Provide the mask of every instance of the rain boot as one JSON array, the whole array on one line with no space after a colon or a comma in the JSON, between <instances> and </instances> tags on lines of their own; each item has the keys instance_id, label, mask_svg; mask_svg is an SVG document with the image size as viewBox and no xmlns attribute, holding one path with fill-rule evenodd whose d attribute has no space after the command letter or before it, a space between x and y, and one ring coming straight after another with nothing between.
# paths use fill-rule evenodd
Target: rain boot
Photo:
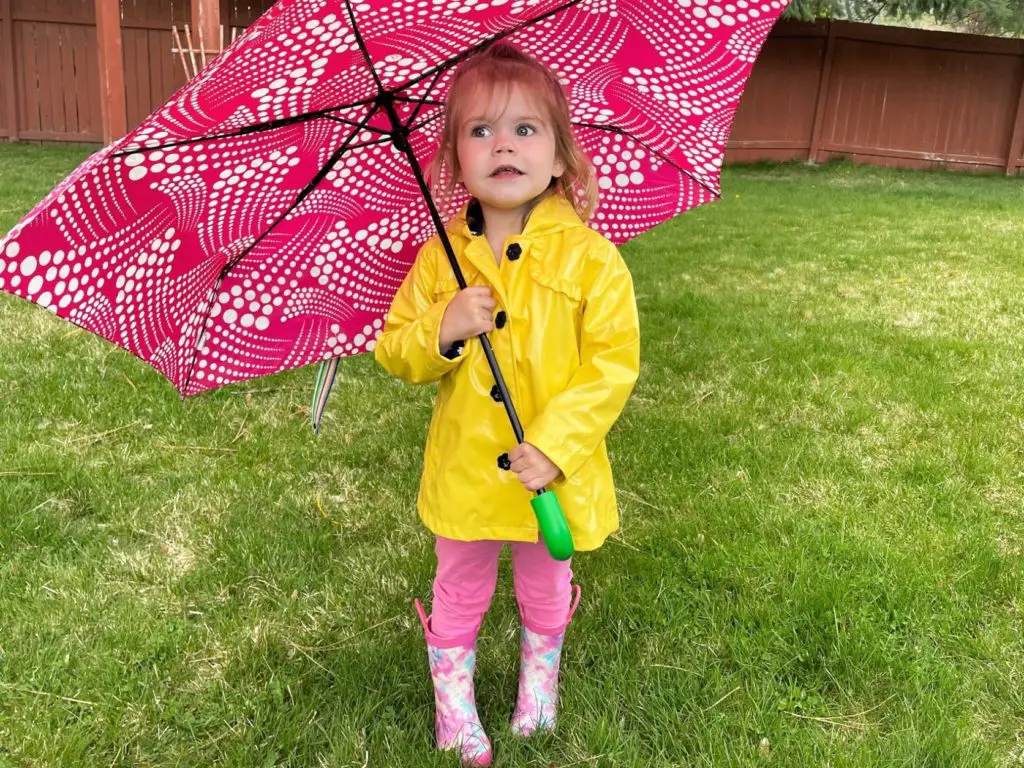
<instances>
[{"instance_id":1,"label":"rain boot","mask_svg":"<svg viewBox=\"0 0 1024 768\"><path fill-rule=\"evenodd\" d=\"M492 761L492 745L482 726L475 704L473 679L476 657L475 635L443 641L436 637L430 629L430 620L419 601L415 600L415 606L424 630L427 642L429 664L435 696L435 733L438 750L458 752L462 766L489 766Z\"/></svg>"},{"instance_id":2,"label":"rain boot","mask_svg":"<svg viewBox=\"0 0 1024 768\"><path fill-rule=\"evenodd\" d=\"M519 684L517 702L511 721L511 730L515 735L529 737L535 733L553 730L556 722L558 695L558 677L565 630L580 601L581 587L573 584L574 600L563 627L555 634L541 634L522 626L520 648L521 655Z\"/></svg>"}]
</instances>

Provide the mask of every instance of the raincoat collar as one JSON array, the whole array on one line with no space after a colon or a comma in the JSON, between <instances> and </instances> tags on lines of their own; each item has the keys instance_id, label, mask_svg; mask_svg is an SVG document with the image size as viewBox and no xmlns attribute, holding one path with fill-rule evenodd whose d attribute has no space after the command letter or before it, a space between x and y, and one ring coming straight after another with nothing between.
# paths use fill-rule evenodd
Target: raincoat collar
<instances>
[{"instance_id":1,"label":"raincoat collar","mask_svg":"<svg viewBox=\"0 0 1024 768\"><path fill-rule=\"evenodd\" d=\"M548 236L563 230L584 225L570 202L561 193L549 192L538 201L528 215L525 226L520 238L524 240ZM482 219L476 232L473 230L478 226L469 210L472 202L464 206L452 220L448 228L450 233L460 235L470 239L484 236Z\"/></svg>"},{"instance_id":2,"label":"raincoat collar","mask_svg":"<svg viewBox=\"0 0 1024 768\"><path fill-rule=\"evenodd\" d=\"M483 221L478 208L474 212L472 200L452 219L447 228L450 236L463 238L467 241L463 249L457 248L491 285L503 306L508 306L508 299L499 269L484 235ZM528 215L523 232L515 238L525 252L533 242L564 230L585 226L568 200L562 194L549 192L538 201Z\"/></svg>"}]
</instances>

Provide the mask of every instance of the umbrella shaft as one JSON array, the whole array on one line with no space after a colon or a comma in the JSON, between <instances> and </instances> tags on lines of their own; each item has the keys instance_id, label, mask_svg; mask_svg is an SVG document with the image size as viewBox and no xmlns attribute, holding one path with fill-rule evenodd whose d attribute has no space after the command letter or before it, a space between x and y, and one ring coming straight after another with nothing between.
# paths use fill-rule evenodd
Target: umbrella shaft
<instances>
[{"instance_id":1,"label":"umbrella shaft","mask_svg":"<svg viewBox=\"0 0 1024 768\"><path fill-rule=\"evenodd\" d=\"M524 442L524 432L517 413L512 403L511 397L496 359L490 342L486 334L480 334L479 338L489 365L496 382L503 404L512 427L518 444Z\"/></svg>"},{"instance_id":2,"label":"umbrella shaft","mask_svg":"<svg viewBox=\"0 0 1024 768\"><path fill-rule=\"evenodd\" d=\"M383 108L388 115L392 126L392 139L396 147L405 154L412 168L424 200L427 204L434 224L450 264L461 289L465 289L467 285L451 244L444 224L434 205L431 194L420 167L406 136L406 131L391 101L386 99L382 104ZM519 418L512 401L492 347L486 334L480 334L479 338L517 441L522 444L524 437L524 432Z\"/></svg>"},{"instance_id":3,"label":"umbrella shaft","mask_svg":"<svg viewBox=\"0 0 1024 768\"><path fill-rule=\"evenodd\" d=\"M391 139L394 144L406 157L412 169L422 196L426 204L460 288L465 289L467 285L463 274L455 256L444 224L434 204L430 191L408 139L406 127L403 125L391 100L387 99L381 102L381 106L387 114L392 127Z\"/></svg>"}]
</instances>

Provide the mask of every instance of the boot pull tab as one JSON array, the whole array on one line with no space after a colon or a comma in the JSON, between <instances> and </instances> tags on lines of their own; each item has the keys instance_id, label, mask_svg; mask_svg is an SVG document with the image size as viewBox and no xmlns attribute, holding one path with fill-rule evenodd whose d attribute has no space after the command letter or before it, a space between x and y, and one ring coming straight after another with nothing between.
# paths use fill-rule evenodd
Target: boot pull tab
<instances>
[{"instance_id":1,"label":"boot pull tab","mask_svg":"<svg viewBox=\"0 0 1024 768\"><path fill-rule=\"evenodd\" d=\"M425 633L429 635L430 631L429 620L422 604L420 600L417 597L414 601L415 609L423 627Z\"/></svg>"},{"instance_id":2,"label":"boot pull tab","mask_svg":"<svg viewBox=\"0 0 1024 768\"><path fill-rule=\"evenodd\" d=\"M573 584L572 587L574 599L569 610L566 622L567 623L571 620L580 602L581 596L581 586L577 584Z\"/></svg>"}]
</instances>

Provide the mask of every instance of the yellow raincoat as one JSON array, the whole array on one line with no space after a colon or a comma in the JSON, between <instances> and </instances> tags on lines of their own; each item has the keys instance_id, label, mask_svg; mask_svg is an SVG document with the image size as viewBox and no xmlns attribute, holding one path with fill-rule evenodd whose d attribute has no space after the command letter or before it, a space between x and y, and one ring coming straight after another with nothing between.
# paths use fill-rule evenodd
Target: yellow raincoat
<instances>
[{"instance_id":1,"label":"yellow raincoat","mask_svg":"<svg viewBox=\"0 0 1024 768\"><path fill-rule=\"evenodd\" d=\"M536 204L522 233L507 239L499 267L485 236L470 233L465 210L446 227L468 285L489 285L496 300L495 326L489 337L529 443L534 445L562 470L563 475L549 487L557 493L578 550L593 550L618 528L618 514L605 437L627 401L639 373L639 327L631 275L614 245L580 221L567 199L552 194ZM440 325L448 304L460 289L437 236L424 245L394 300L375 348L375 359L392 374L414 384L440 380L427 439L417 507L421 519L432 533L456 540L538 541L538 524L529 502L532 496L512 472L500 469L497 458L517 444L503 405L492 396L493 380L479 339L470 339L456 359L447 359L438 347Z\"/></svg>"}]
</instances>

